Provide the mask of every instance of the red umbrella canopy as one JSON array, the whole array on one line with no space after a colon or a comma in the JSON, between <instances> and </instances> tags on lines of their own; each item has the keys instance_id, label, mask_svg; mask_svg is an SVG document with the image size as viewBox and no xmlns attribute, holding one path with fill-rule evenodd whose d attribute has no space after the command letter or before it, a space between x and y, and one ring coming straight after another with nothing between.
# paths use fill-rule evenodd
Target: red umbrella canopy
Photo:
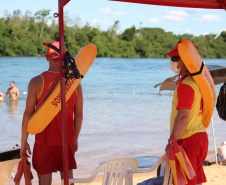
<instances>
[{"instance_id":1,"label":"red umbrella canopy","mask_svg":"<svg viewBox=\"0 0 226 185\"><path fill-rule=\"evenodd\" d=\"M200 8L217 9L225 9L226 11L226 0L110 0L113 1L118 1L132 3L149 4L155 5L168 6L183 7L196 8Z\"/></svg>"}]
</instances>

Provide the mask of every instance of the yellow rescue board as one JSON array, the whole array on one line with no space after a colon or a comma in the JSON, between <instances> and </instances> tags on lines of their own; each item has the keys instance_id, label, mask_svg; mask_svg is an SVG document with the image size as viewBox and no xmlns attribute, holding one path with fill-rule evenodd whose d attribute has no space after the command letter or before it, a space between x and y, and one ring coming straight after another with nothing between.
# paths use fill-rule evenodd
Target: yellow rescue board
<instances>
[{"instance_id":1,"label":"yellow rescue board","mask_svg":"<svg viewBox=\"0 0 226 185\"><path fill-rule=\"evenodd\" d=\"M205 64L203 64L202 58L201 58L193 44L189 41L184 39L183 38L179 44L178 43L178 48L179 54L183 61L186 67L191 74L196 73L198 73L198 74L192 76L195 81L197 84L201 92L203 99L203 124L206 129L209 125L211 120L215 104L216 98L216 92L214 82L210 73ZM199 75L198 71L199 72L202 66L204 67Z\"/></svg>"},{"instance_id":2,"label":"yellow rescue board","mask_svg":"<svg viewBox=\"0 0 226 185\"><path fill-rule=\"evenodd\" d=\"M29 121L27 132L31 134L36 134L42 132L48 125L59 112L61 109L61 95L60 80L46 99L32 116ZM96 46L92 44L89 44L81 49L75 58L75 60L77 67L81 74L81 75L85 76L85 75L96 58L97 50ZM82 80L82 78L78 79L72 79L68 80L66 87L66 101L68 100Z\"/></svg>"}]
</instances>

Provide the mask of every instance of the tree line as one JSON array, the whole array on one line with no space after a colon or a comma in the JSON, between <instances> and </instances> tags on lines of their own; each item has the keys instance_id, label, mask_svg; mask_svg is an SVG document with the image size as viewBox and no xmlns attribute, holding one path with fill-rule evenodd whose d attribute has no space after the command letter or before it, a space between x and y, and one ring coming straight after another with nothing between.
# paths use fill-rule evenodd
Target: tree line
<instances>
[{"instance_id":1,"label":"tree line","mask_svg":"<svg viewBox=\"0 0 226 185\"><path fill-rule=\"evenodd\" d=\"M65 17L65 44L66 48L71 54L73 56L84 46L90 43L96 44L98 50L97 57L114 57L137 58L163 58L168 57L164 54L172 49L178 40L183 39L187 39L197 46L197 49L202 58L226 58L226 54L225 50L226 46L226 31L222 31L220 35L215 34L211 34L196 36L189 34L176 35L172 32L167 32L160 28L140 28L138 29L134 26L126 29L122 32L118 34L120 22L118 20L113 23L115 24L106 31L103 31L99 28L91 27L88 22L82 28L78 19L72 24L69 17ZM55 40L59 40L58 22L50 17L50 10L44 9L33 14L29 11L26 11L24 15L20 10L16 10L11 13L5 11L4 16L0 18L0 56L44 56L46 52L46 48L42 44L44 40L50 42Z\"/></svg>"}]
</instances>

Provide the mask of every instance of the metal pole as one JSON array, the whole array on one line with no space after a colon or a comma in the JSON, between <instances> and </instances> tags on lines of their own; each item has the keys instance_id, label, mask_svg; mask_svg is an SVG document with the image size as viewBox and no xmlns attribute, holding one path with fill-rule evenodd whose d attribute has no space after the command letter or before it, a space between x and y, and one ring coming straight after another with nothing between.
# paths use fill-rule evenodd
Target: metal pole
<instances>
[{"instance_id":1,"label":"metal pole","mask_svg":"<svg viewBox=\"0 0 226 185\"><path fill-rule=\"evenodd\" d=\"M217 153L216 149L217 151L216 147L215 134L214 129L213 116L211 120L212 128L213 140L214 144L215 158L217 166L218 164Z\"/></svg>"},{"instance_id":2,"label":"metal pole","mask_svg":"<svg viewBox=\"0 0 226 185\"><path fill-rule=\"evenodd\" d=\"M68 149L67 130L67 126L66 107L66 100L65 81L64 62L64 29L63 6L61 6L63 2L63 0L58 0L59 21L59 35L60 51L61 61L62 65L60 70L61 94L61 111L62 121L61 119L62 125L62 142L63 148L62 146L63 152L63 163L64 181L64 185L69 185L69 180L68 161Z\"/></svg>"}]
</instances>

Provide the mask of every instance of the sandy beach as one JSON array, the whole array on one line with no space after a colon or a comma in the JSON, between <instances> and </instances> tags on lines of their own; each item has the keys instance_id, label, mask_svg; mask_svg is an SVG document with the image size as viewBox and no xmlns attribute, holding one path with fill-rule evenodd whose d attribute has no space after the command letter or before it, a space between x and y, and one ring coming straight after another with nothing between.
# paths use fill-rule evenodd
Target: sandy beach
<instances>
[{"instance_id":1,"label":"sandy beach","mask_svg":"<svg viewBox=\"0 0 226 185\"><path fill-rule=\"evenodd\" d=\"M204 166L204 170L206 174L207 180L207 182L203 184L208 185L225 185L226 183L226 166L224 165L219 165L213 164L209 166ZM155 171L146 173L135 173L133 176L133 184L136 185L136 184L153 177L156 177L157 171L156 169ZM97 176L95 180L91 183L89 184L94 185L100 185L102 181L102 176ZM32 179L32 184L34 185L38 185L38 181L37 177L35 173L33 173L34 177L33 181ZM54 176L53 177L53 185L60 185L60 181L59 183L55 183L57 182ZM12 180L13 179L11 179L8 184L14 184ZM24 179L22 179L21 184L23 184L24 183ZM90 174L87 174L87 176L88 178ZM78 176L77 178L79 178Z\"/></svg>"},{"instance_id":2,"label":"sandy beach","mask_svg":"<svg viewBox=\"0 0 226 185\"><path fill-rule=\"evenodd\" d=\"M204 170L206 174L207 178L207 182L203 184L208 185L225 185L226 183L226 166L222 165L219 165L213 164L209 166L204 166ZM136 184L141 182L147 179L154 177L156 177L157 172L155 169L155 171L147 173L138 173L133 175L133 184L136 185ZM89 184L93 185L99 185L101 184L102 176L98 176L92 183ZM56 183L58 184L53 184L56 185L60 185L60 183Z\"/></svg>"},{"instance_id":3,"label":"sandy beach","mask_svg":"<svg viewBox=\"0 0 226 185\"><path fill-rule=\"evenodd\" d=\"M226 185L226 165L222 165L220 164L218 165L213 162L215 161L213 158L208 160L213 165L205 166L204 165L204 170L207 178L207 182L202 184L206 185ZM135 173L133 176L133 184L136 185L136 184L144 181L150 178L156 177L157 175L157 170L153 170L155 171L144 173ZM58 173L53 173L52 182L53 185L61 185L59 176L61 175ZM89 184L93 185L101 185L102 183L102 175L100 175L96 177L96 179L91 183ZM38 185L38 180L37 175L34 169L32 169L32 171L34 178L32 181L32 184L34 185ZM88 173L81 176L76 175L76 171L73 172L75 178L88 178L91 174ZM6 184L9 185L13 185L14 183L12 179L10 179L10 181ZM22 177L21 182L21 184L24 184L24 177Z\"/></svg>"}]
</instances>

